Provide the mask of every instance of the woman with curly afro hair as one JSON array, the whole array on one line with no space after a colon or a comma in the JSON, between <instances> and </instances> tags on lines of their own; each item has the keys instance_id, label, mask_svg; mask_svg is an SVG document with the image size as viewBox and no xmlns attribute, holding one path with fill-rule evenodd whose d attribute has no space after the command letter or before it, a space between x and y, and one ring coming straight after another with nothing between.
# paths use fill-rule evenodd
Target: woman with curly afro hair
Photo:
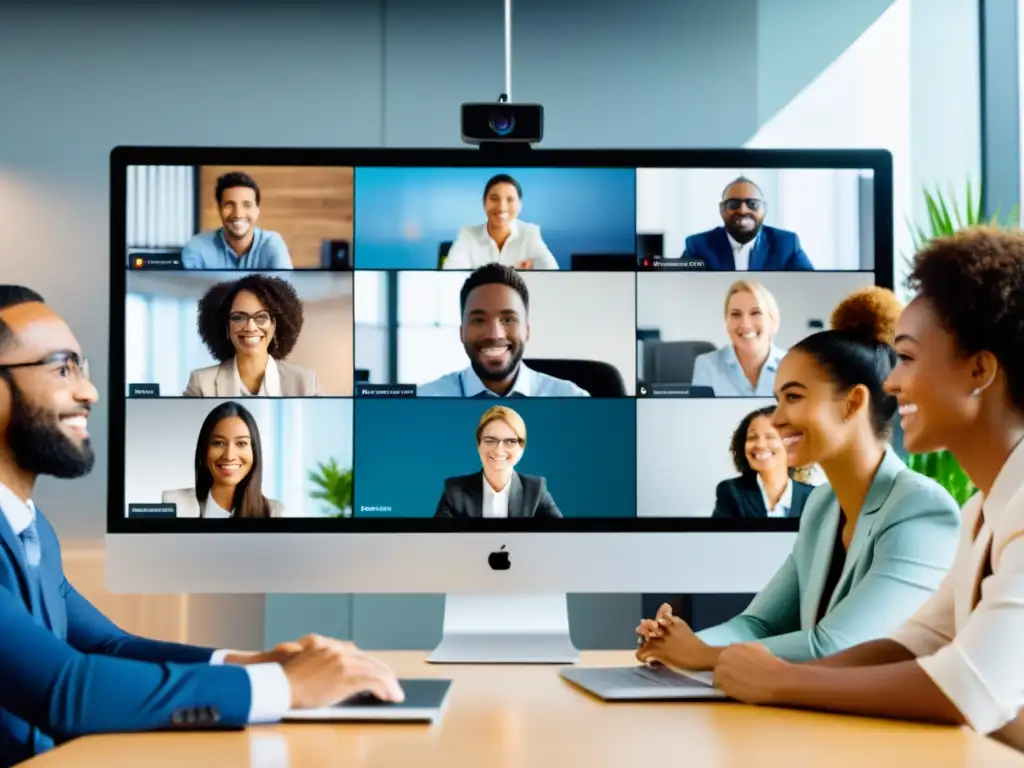
<instances>
[{"instance_id":1,"label":"woman with curly afro hair","mask_svg":"<svg viewBox=\"0 0 1024 768\"><path fill-rule=\"evenodd\" d=\"M955 500L935 481L909 469L889 444L898 402L882 388L895 366L894 327L902 307L890 290L869 287L850 296L833 312L832 329L810 335L791 348L779 364L773 387L777 403L770 422L785 445L789 467L818 464L828 481L811 491L805 503L794 548L782 567L742 614L721 625L695 633L666 606L640 626L639 659L687 669L715 670L731 649L755 641L767 657L793 663L820 659L862 642L887 636L918 610L937 589L954 558L959 534L959 511Z\"/></svg>"},{"instance_id":2,"label":"woman with curly afro hair","mask_svg":"<svg viewBox=\"0 0 1024 768\"><path fill-rule=\"evenodd\" d=\"M204 343L219 364L192 371L184 395L188 397L243 397L247 396L292 397L319 395L316 371L285 363L285 359L295 346L303 325L303 305L293 287L284 279L260 274L250 274L238 280L222 282L209 289L199 302L197 316L198 331Z\"/></svg>"},{"instance_id":3,"label":"woman with curly afro hair","mask_svg":"<svg viewBox=\"0 0 1024 768\"><path fill-rule=\"evenodd\" d=\"M949 450L979 491L963 508L961 542L949 575L931 599L891 637L864 643L814 665L790 665L755 648L737 649L721 658L716 679L729 695L751 703L767 703L856 714L964 725L1024 749L1024 477L1024 232L977 227L930 242L916 257L909 284L918 294L899 318L894 344L900 359L885 388L898 401L907 449L916 453Z\"/></svg>"}]
</instances>

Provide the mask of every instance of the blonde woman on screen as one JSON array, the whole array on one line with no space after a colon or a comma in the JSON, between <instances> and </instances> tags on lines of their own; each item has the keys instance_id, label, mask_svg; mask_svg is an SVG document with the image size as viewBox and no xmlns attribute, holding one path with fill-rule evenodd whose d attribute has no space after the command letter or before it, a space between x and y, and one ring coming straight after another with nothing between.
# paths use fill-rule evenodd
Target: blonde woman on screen
<instances>
[{"instance_id":1,"label":"blonde woman on screen","mask_svg":"<svg viewBox=\"0 0 1024 768\"><path fill-rule=\"evenodd\" d=\"M191 488L165 491L162 496L162 503L176 505L176 517L209 518L255 518L280 517L284 511L280 502L264 497L262 490L262 448L258 425L249 411L236 402L225 402L213 409L204 420L197 441L194 460L195 486Z\"/></svg>"},{"instance_id":2,"label":"blonde woman on screen","mask_svg":"<svg viewBox=\"0 0 1024 768\"><path fill-rule=\"evenodd\" d=\"M777 368L786 351L772 344L780 325L780 311L774 297L762 284L743 279L730 285L725 301L725 322L730 341L727 346L696 356L691 384L696 387L710 387L716 397L770 397Z\"/></svg>"},{"instance_id":3,"label":"blonde woman on screen","mask_svg":"<svg viewBox=\"0 0 1024 768\"><path fill-rule=\"evenodd\" d=\"M557 270L559 265L542 239L539 226L517 219L522 203L522 189L518 181L508 174L500 174L491 178L485 185L483 200L486 223L462 228L451 248L443 265L444 269L472 270L489 263L498 263L518 269Z\"/></svg>"}]
</instances>

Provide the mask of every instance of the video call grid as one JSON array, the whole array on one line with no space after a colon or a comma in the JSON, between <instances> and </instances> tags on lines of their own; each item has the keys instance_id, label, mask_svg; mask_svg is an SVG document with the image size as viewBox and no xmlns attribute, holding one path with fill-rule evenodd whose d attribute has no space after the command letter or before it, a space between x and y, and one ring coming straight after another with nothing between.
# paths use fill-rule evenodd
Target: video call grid
<instances>
[{"instance_id":1,"label":"video call grid","mask_svg":"<svg viewBox=\"0 0 1024 768\"><path fill-rule=\"evenodd\" d=\"M636 308L635 310L633 330L638 336L648 329L641 328L640 313L640 308L642 299L640 295L640 288L638 283L646 277L656 277L642 267L642 262L638 264L639 258L639 253L631 255L633 262L629 270L623 269L621 265L616 265L610 273L606 273L609 277L613 277L618 280L628 281L632 281L634 290L633 301ZM649 393L643 391L645 382L641 380L637 380L637 386L635 391L630 395L626 395L626 397L643 397L649 394L653 396L692 396L697 393L691 392L671 391L667 392L663 390L659 391L652 389ZM358 315L356 308L359 302L359 291L355 289L359 286L353 286L352 296L353 312L352 311L353 318L351 328L351 339L350 343L353 349L353 357L356 358L358 354L356 350L358 343L358 333L355 332L355 327L357 323L355 319ZM373 270L367 269L361 269L357 255L354 269L344 270L332 270L335 271L347 271L353 278L357 278L361 272L365 272L376 273L380 275L389 275L394 274L398 275L408 270L386 269ZM641 362L637 353L640 342L637 338L637 342L630 345L634 354L634 370L639 371ZM580 277L585 271L590 275L597 274L601 274L601 270L592 264L582 269L576 271ZM565 272L561 272L543 273L538 270L533 274L551 276L557 275L558 279L566 277ZM726 277L733 278L741 276L734 273L723 272L716 273L715 277ZM295 270L282 270L278 276L282 276L286 275L290 272L295 275L300 274L305 270L293 269ZM657 270L661 272L657 277L659 279L670 276L668 270ZM354 404L352 414L353 424L355 420L355 413L359 408L359 404ZM353 245L358 247L358 237L353 230ZM740 394L732 396L741 398L745 396L753 397L757 393L752 393L748 395ZM709 273L703 272L695 272L688 275L694 277L698 275L704 275ZM358 368L355 364L353 367L353 379L355 379L355 372ZM133 268L131 264L129 266L129 273L133 272ZM873 276L869 273L865 276L870 280ZM444 395L438 395L438 399L446 399ZM469 270L466 270L461 273L468 276ZM270 270L257 270L266 274ZM136 267L134 271L144 271L148 272L149 270L140 270ZM843 272L850 274L850 270L839 270ZM638 245L641 243L642 233L640 238L638 238ZM684 277L680 274L671 276L675 277ZM763 277L762 273L758 273L757 277ZM196 272L202 272L206 270L196 270ZM570 275L578 276L570 271ZM635 230L635 224L630 228ZM531 311L534 309L531 301ZM444 275L443 271L437 274ZM357 248L352 248L354 253ZM344 394L340 398L345 399ZM566 402L573 402L571 399ZM744 205L740 205L741 210ZM239 270L239 272L244 272L244 270ZM719 394L719 398L724 397ZM749 270L748 273L755 270Z\"/></svg>"}]
</instances>

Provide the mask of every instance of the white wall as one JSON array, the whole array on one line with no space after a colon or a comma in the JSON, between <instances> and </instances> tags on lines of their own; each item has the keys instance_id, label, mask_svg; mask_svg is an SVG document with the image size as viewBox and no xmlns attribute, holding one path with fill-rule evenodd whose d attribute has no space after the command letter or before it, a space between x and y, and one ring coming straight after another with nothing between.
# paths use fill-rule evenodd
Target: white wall
<instances>
[{"instance_id":1,"label":"white wall","mask_svg":"<svg viewBox=\"0 0 1024 768\"><path fill-rule=\"evenodd\" d=\"M744 416L753 411L774 403L771 399L741 398L689 400L689 399L641 399L637 401L637 515L644 517L710 517L714 508L716 485L723 480L737 476L729 449L732 434Z\"/></svg>"},{"instance_id":2,"label":"white wall","mask_svg":"<svg viewBox=\"0 0 1024 768\"><path fill-rule=\"evenodd\" d=\"M828 328L832 310L855 289L873 284L873 274L860 272L838 273L777 272L751 274L721 273L641 272L637 276L637 324L640 329L660 328L662 341L705 340L722 347L729 342L725 326L724 304L729 286L738 279L749 277L764 285L774 296L780 308L781 325L775 344L787 348L809 334L808 322L819 319Z\"/></svg>"},{"instance_id":3,"label":"white wall","mask_svg":"<svg viewBox=\"0 0 1024 768\"><path fill-rule=\"evenodd\" d=\"M636 369L636 286L634 273L608 272L522 272L530 294L530 336L524 358L588 359L607 362L620 370L629 396L635 393ZM406 271L398 275L398 381L421 384L469 365L459 337L460 315L459 292L469 273L461 272ZM358 270L355 274L356 318L364 318L363 328L357 330L356 367L369 368L375 383L384 383L381 360L386 358L386 342L372 325L372 312L359 309L365 294L369 302L379 307L380 278Z\"/></svg>"},{"instance_id":4,"label":"white wall","mask_svg":"<svg viewBox=\"0 0 1024 768\"><path fill-rule=\"evenodd\" d=\"M858 194L859 171L850 169L637 169L637 230L641 233L663 233L665 254L671 257L682 254L685 237L723 225L718 204L725 186L739 176L748 177L760 187L767 205L764 224L797 232L806 253L816 269L859 269L861 264L859 236L861 215Z\"/></svg>"}]
</instances>

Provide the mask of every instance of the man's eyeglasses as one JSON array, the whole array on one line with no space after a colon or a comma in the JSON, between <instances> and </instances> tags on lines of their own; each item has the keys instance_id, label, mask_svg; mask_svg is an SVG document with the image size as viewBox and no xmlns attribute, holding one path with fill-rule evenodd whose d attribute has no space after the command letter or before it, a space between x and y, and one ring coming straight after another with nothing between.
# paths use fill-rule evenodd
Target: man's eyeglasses
<instances>
[{"instance_id":1,"label":"man's eyeglasses","mask_svg":"<svg viewBox=\"0 0 1024 768\"><path fill-rule=\"evenodd\" d=\"M90 380L88 360L74 352L67 351L51 354L38 361L6 364L0 364L0 371L6 371L24 368L50 368L62 377L70 380L81 381Z\"/></svg>"},{"instance_id":2,"label":"man's eyeglasses","mask_svg":"<svg viewBox=\"0 0 1024 768\"><path fill-rule=\"evenodd\" d=\"M735 213L744 203L750 211L757 211L763 206L763 201L757 198L729 198L720 203L724 208Z\"/></svg>"},{"instance_id":3,"label":"man's eyeglasses","mask_svg":"<svg viewBox=\"0 0 1024 768\"><path fill-rule=\"evenodd\" d=\"M269 312L263 311L252 314L241 312L231 312L229 315L229 320L232 325L240 327L244 327L248 325L250 320L254 321L257 327L266 327L271 321L271 316Z\"/></svg>"}]
</instances>

